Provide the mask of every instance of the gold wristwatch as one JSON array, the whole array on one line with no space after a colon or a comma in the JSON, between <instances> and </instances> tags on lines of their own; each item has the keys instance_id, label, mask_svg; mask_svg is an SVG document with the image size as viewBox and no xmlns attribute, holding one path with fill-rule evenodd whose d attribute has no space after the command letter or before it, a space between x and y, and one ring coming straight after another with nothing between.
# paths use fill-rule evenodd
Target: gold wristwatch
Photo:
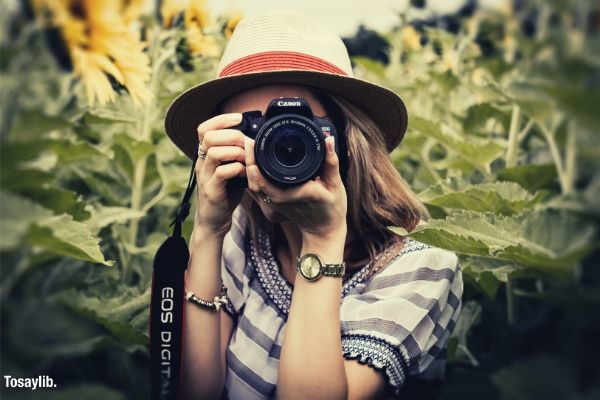
<instances>
[{"instance_id":1,"label":"gold wristwatch","mask_svg":"<svg viewBox=\"0 0 600 400\"><path fill-rule=\"evenodd\" d=\"M303 277L309 281L316 281L322 276L339 277L343 277L345 272L346 265L345 261L339 264L323 264L318 256L313 253L308 253L298 258L297 263L297 270Z\"/></svg>"}]
</instances>

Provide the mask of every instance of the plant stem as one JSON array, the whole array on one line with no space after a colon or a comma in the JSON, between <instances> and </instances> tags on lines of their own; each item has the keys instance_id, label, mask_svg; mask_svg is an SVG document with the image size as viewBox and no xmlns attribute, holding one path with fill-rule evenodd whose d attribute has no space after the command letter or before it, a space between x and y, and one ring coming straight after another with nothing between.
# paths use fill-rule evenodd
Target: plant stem
<instances>
[{"instance_id":1,"label":"plant stem","mask_svg":"<svg viewBox=\"0 0 600 400\"><path fill-rule=\"evenodd\" d=\"M134 175L132 195L131 202L131 208L134 210L141 210L141 203L143 191L143 184L146 168L146 157L143 157L136 162L134 168ZM129 235L129 243L135 246L139 222L139 218L136 218L131 220Z\"/></svg>"},{"instance_id":2,"label":"plant stem","mask_svg":"<svg viewBox=\"0 0 600 400\"><path fill-rule=\"evenodd\" d=\"M566 158L565 165L565 188L564 193L567 194L572 193L574 189L574 184L577 172L576 157L576 127L574 121L570 121L567 128Z\"/></svg>"},{"instance_id":3,"label":"plant stem","mask_svg":"<svg viewBox=\"0 0 600 400\"><path fill-rule=\"evenodd\" d=\"M533 119L529 119L529 120L525 126L520 132L518 135L518 139L519 143L523 141L526 137L534 123Z\"/></svg>"},{"instance_id":4,"label":"plant stem","mask_svg":"<svg viewBox=\"0 0 600 400\"><path fill-rule=\"evenodd\" d=\"M428 170L432 176L436 181L436 183L442 183L443 180L436 170L434 166L429 158L429 152L436 142L429 138L428 138L421 151L421 155L423 162Z\"/></svg>"},{"instance_id":5,"label":"plant stem","mask_svg":"<svg viewBox=\"0 0 600 400\"><path fill-rule=\"evenodd\" d=\"M555 163L558 175L562 193L566 194L570 192L570 185L569 178L564 168L562 159L553 133L548 130L549 129L537 120L537 123L549 146L552 157ZM574 151L574 149L570 151Z\"/></svg>"},{"instance_id":6,"label":"plant stem","mask_svg":"<svg viewBox=\"0 0 600 400\"><path fill-rule=\"evenodd\" d=\"M143 206L142 211L145 213L151 208L155 205L161 200L168 195L167 191L162 188L161 189L151 200L150 200Z\"/></svg>"},{"instance_id":7,"label":"plant stem","mask_svg":"<svg viewBox=\"0 0 600 400\"><path fill-rule=\"evenodd\" d=\"M0 286L0 301L4 301L8 295L12 290L15 284L28 269L31 264L31 258L27 255L22 255L13 272L5 278Z\"/></svg>"},{"instance_id":8,"label":"plant stem","mask_svg":"<svg viewBox=\"0 0 600 400\"><path fill-rule=\"evenodd\" d=\"M518 138L519 134L520 108L517 104L513 104L511 121L510 126L508 142L508 146L506 156L506 167L509 168L516 166L516 159L517 149L519 142Z\"/></svg>"},{"instance_id":9,"label":"plant stem","mask_svg":"<svg viewBox=\"0 0 600 400\"><path fill-rule=\"evenodd\" d=\"M160 32L156 32L152 41L149 57L153 65L150 80L150 88L152 97L144 108L139 125L139 136L140 140L151 142L151 135L152 123L154 118L156 90L160 68L166 57L164 56L157 60L157 53L160 50L159 41ZM147 155L146 155L135 161L134 168L133 186L131 197L131 208L134 210L142 210L143 185L146 171ZM139 226L139 219L135 218L130 221L128 242L133 247L138 247L136 242ZM128 263L124 265L123 280L127 279Z\"/></svg>"},{"instance_id":10,"label":"plant stem","mask_svg":"<svg viewBox=\"0 0 600 400\"><path fill-rule=\"evenodd\" d=\"M148 287L145 291L136 297L133 298L129 301L109 311L111 316L111 317L116 319L121 318L125 318L130 314L139 310L147 305L150 299L151 295L151 287Z\"/></svg>"},{"instance_id":11,"label":"plant stem","mask_svg":"<svg viewBox=\"0 0 600 400\"><path fill-rule=\"evenodd\" d=\"M118 250L121 263L121 268L122 276L124 276L127 264L128 265L130 261L130 259L129 255L125 250L125 239L121 242L116 244ZM120 236L118 232L113 228L112 231L114 236L118 238L120 238Z\"/></svg>"},{"instance_id":12,"label":"plant stem","mask_svg":"<svg viewBox=\"0 0 600 400\"><path fill-rule=\"evenodd\" d=\"M509 325L513 325L515 322L516 309L515 308L515 299L513 291L511 278L507 277L506 285L505 288L506 292L507 308L507 320Z\"/></svg>"}]
</instances>

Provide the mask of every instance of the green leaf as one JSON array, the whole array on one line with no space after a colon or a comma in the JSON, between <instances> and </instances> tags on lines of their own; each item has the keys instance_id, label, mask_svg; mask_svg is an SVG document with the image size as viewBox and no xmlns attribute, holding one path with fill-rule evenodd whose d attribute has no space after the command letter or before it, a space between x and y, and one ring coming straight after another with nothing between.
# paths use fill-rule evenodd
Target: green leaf
<instances>
[{"instance_id":1,"label":"green leaf","mask_svg":"<svg viewBox=\"0 0 600 400\"><path fill-rule=\"evenodd\" d=\"M164 189L167 193L177 193L185 190L189 176L189 171L188 167L181 167L173 164L161 166L157 165L159 174L161 178Z\"/></svg>"},{"instance_id":2,"label":"green leaf","mask_svg":"<svg viewBox=\"0 0 600 400\"><path fill-rule=\"evenodd\" d=\"M472 132L485 126L486 122L491 118L494 118L499 121L507 131L510 121L510 116L493 105L489 103L480 103L469 107L466 112L466 116L463 120L463 128L465 132Z\"/></svg>"},{"instance_id":3,"label":"green leaf","mask_svg":"<svg viewBox=\"0 0 600 400\"><path fill-rule=\"evenodd\" d=\"M0 191L0 219L3 230L2 235L0 235L0 250L4 250L18 246L21 242L21 238L26 232L30 224L39 220L54 215L51 211L41 206L26 199L10 193Z\"/></svg>"},{"instance_id":4,"label":"green leaf","mask_svg":"<svg viewBox=\"0 0 600 400\"><path fill-rule=\"evenodd\" d=\"M409 124L410 128L418 131L426 135L435 139L442 144L448 149L454 152L463 159L479 169L489 174L491 171L490 164L504 153L505 146L498 143L501 142L473 137L467 138L459 135L443 132L439 125L423 118L413 116L410 120Z\"/></svg>"},{"instance_id":5,"label":"green leaf","mask_svg":"<svg viewBox=\"0 0 600 400\"><path fill-rule=\"evenodd\" d=\"M88 205L86 208L92 215L88 220L84 221L91 231L97 234L100 229L113 223L123 223L132 219L141 218L146 214L141 211L123 207L108 207L99 205L95 206Z\"/></svg>"},{"instance_id":6,"label":"green leaf","mask_svg":"<svg viewBox=\"0 0 600 400\"><path fill-rule=\"evenodd\" d=\"M474 185L468 183L464 181L453 179L433 186L424 191L419 194L419 198L425 203L443 207L468 210L482 212L486 211L508 215L530 209L544 198L544 193L537 193L533 196L517 184L509 182L503 183L486 183Z\"/></svg>"},{"instance_id":7,"label":"green leaf","mask_svg":"<svg viewBox=\"0 0 600 400\"><path fill-rule=\"evenodd\" d=\"M126 134L119 134L114 136L114 142L125 150L131 159L134 164L138 161L154 152L155 148L150 142L145 141L137 140Z\"/></svg>"},{"instance_id":8,"label":"green leaf","mask_svg":"<svg viewBox=\"0 0 600 400\"><path fill-rule=\"evenodd\" d=\"M95 309L88 307L89 302L80 295L81 292L71 291L68 297L64 296L57 300L66 306L76 313L86 318L96 322L102 326L115 337L127 345L148 345L148 338L128 324L119 320L111 319L103 316L97 311L98 307Z\"/></svg>"},{"instance_id":9,"label":"green leaf","mask_svg":"<svg viewBox=\"0 0 600 400\"><path fill-rule=\"evenodd\" d=\"M512 98L512 101L519 105L523 113L539 121L543 121L553 116L556 112L556 108L553 100L551 96L543 90L541 86L528 81L529 82L513 82L506 90L505 94Z\"/></svg>"},{"instance_id":10,"label":"green leaf","mask_svg":"<svg viewBox=\"0 0 600 400\"><path fill-rule=\"evenodd\" d=\"M586 88L581 85L580 87L567 84L559 84L552 82L541 87L542 91L553 98L568 114L573 116L578 119L581 123L587 126L591 129L596 129L600 123L600 116L597 110L597 105L600 104L600 94L598 90Z\"/></svg>"},{"instance_id":11,"label":"green leaf","mask_svg":"<svg viewBox=\"0 0 600 400\"><path fill-rule=\"evenodd\" d=\"M74 289L69 289L53 295L51 299L67 306L81 315L102 325L116 337L128 344L147 345L147 329L140 331L132 327L131 321L150 306L150 287L142 292L135 288L124 285L120 285L114 297L88 295ZM145 329L147 324L143 324Z\"/></svg>"},{"instance_id":12,"label":"green leaf","mask_svg":"<svg viewBox=\"0 0 600 400\"><path fill-rule=\"evenodd\" d=\"M27 140L38 140L45 133L53 130L70 128L72 124L58 116L52 116L45 114L39 110L24 110L19 115L16 120L10 133L11 139L18 141Z\"/></svg>"},{"instance_id":13,"label":"green leaf","mask_svg":"<svg viewBox=\"0 0 600 400\"><path fill-rule=\"evenodd\" d=\"M490 213L485 214L468 211L460 211L441 220L432 220L416 228L408 235L419 241L467 255L487 257L508 261L549 273L564 274L571 273L576 264L586 255L597 247L595 241L596 229L592 223L565 212L557 212L541 211L512 217L495 215ZM406 234L405 230L397 228L390 228L400 234Z\"/></svg>"},{"instance_id":14,"label":"green leaf","mask_svg":"<svg viewBox=\"0 0 600 400\"><path fill-rule=\"evenodd\" d=\"M506 181L515 182L524 187L530 191L536 191L542 188L546 188L551 184L556 181L557 177L556 168L554 164L546 164L542 165L535 165L517 166L499 171L497 176L499 181Z\"/></svg>"},{"instance_id":15,"label":"green leaf","mask_svg":"<svg viewBox=\"0 0 600 400\"><path fill-rule=\"evenodd\" d=\"M87 224L73 220L72 216L65 214L53 216L40 219L31 226L25 238L29 244L42 247L46 250L57 254L95 263L100 263L108 266L112 266L114 262L105 260L99 246L99 239L92 232L90 228Z\"/></svg>"},{"instance_id":16,"label":"green leaf","mask_svg":"<svg viewBox=\"0 0 600 400\"><path fill-rule=\"evenodd\" d=\"M471 300L466 302L462 305L461 312L449 341L449 351L451 342L453 352L449 352L449 360L454 361L462 361L467 362L474 366L478 366L479 362L470 351L468 347L468 337L472 327L476 325L480 322L482 309L481 305L475 301Z\"/></svg>"},{"instance_id":17,"label":"green leaf","mask_svg":"<svg viewBox=\"0 0 600 400\"><path fill-rule=\"evenodd\" d=\"M2 149L2 164L13 169L24 162L31 162L47 153L54 153L57 157L60 165L81 161L88 162L92 161L98 157L109 157L96 146L85 142L62 139L56 139L38 138L34 141L27 141L11 142L3 144Z\"/></svg>"},{"instance_id":18,"label":"green leaf","mask_svg":"<svg viewBox=\"0 0 600 400\"><path fill-rule=\"evenodd\" d=\"M51 145L51 149L58 157L60 164L62 165L75 162L93 162L96 158L101 157L111 158L109 154L105 154L96 147L88 143L82 142L73 142L65 140L54 140Z\"/></svg>"},{"instance_id":19,"label":"green leaf","mask_svg":"<svg viewBox=\"0 0 600 400\"><path fill-rule=\"evenodd\" d=\"M88 109L87 108L87 113L95 117L95 121L99 122L103 121L120 122L126 122L135 123L137 120L136 115L136 111L131 100L130 101L129 96L118 96L115 102L110 103L104 106L97 105Z\"/></svg>"},{"instance_id":20,"label":"green leaf","mask_svg":"<svg viewBox=\"0 0 600 400\"><path fill-rule=\"evenodd\" d=\"M384 78L386 71L385 66L379 62L369 58L361 56L355 56L351 58L357 68L361 68L373 74L381 79Z\"/></svg>"},{"instance_id":21,"label":"green leaf","mask_svg":"<svg viewBox=\"0 0 600 400\"><path fill-rule=\"evenodd\" d=\"M584 190L565 195L560 195L555 197L541 205L540 208L548 208L569 210L587 217L600 218L600 204L597 199L600 198L600 174L596 174Z\"/></svg>"},{"instance_id":22,"label":"green leaf","mask_svg":"<svg viewBox=\"0 0 600 400\"><path fill-rule=\"evenodd\" d=\"M460 263L465 280L469 280L492 300L496 298L497 291L502 283L506 283L509 277L513 277L518 274L519 268L513 265L507 264L504 261L484 258L480 257L464 256Z\"/></svg>"},{"instance_id":23,"label":"green leaf","mask_svg":"<svg viewBox=\"0 0 600 400\"><path fill-rule=\"evenodd\" d=\"M92 142L109 142L111 137L115 134L126 131L130 131L135 129L135 119L128 116L124 119L120 119L118 118L120 114L114 115L115 119L108 116L103 117L96 114L102 114L102 112L94 108L83 112L77 121L77 125L75 125L74 130L78 135L80 137Z\"/></svg>"},{"instance_id":24,"label":"green leaf","mask_svg":"<svg viewBox=\"0 0 600 400\"><path fill-rule=\"evenodd\" d=\"M392 159L395 160L402 159L408 157L416 159L419 159L414 155L418 155L428 139L427 137L419 132L415 131L414 134L406 135L402 140L401 145L394 149L391 155Z\"/></svg>"},{"instance_id":25,"label":"green leaf","mask_svg":"<svg viewBox=\"0 0 600 400\"><path fill-rule=\"evenodd\" d=\"M441 73L435 72L430 73L432 81L438 83L444 91L448 92L456 88L460 83L460 82L456 75L453 74L451 70L447 70Z\"/></svg>"},{"instance_id":26,"label":"green leaf","mask_svg":"<svg viewBox=\"0 0 600 400\"><path fill-rule=\"evenodd\" d=\"M22 170L2 169L0 172L0 185L3 189L14 193L40 204L46 208L52 210L56 213L70 213L74 218L81 219L88 218L89 214L84 210L85 204L77 193L56 186L53 175L47 172L36 170Z\"/></svg>"},{"instance_id":27,"label":"green leaf","mask_svg":"<svg viewBox=\"0 0 600 400\"><path fill-rule=\"evenodd\" d=\"M84 319L68 310L62 305L34 298L23 301L17 308L14 304L10 304L9 312L11 323L6 330L6 339L11 346L11 351L18 352L18 357L31 362L40 361L59 357L63 358L84 356L96 351L116 346L117 342L110 338L97 323Z\"/></svg>"},{"instance_id":28,"label":"green leaf","mask_svg":"<svg viewBox=\"0 0 600 400\"><path fill-rule=\"evenodd\" d=\"M127 186L127 182L123 182L114 177L110 170L106 170L102 173L87 170L87 168L83 168L75 165L71 170L81 179L85 182L88 187L97 195L103 199L103 203L110 205L124 205L129 202L131 193L131 188Z\"/></svg>"}]
</instances>

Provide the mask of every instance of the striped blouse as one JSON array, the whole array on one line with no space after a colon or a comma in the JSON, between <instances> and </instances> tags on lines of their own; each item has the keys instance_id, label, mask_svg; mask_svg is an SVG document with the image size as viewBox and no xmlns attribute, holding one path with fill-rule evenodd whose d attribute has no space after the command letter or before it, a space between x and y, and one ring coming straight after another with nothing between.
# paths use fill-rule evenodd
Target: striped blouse
<instances>
[{"instance_id":1,"label":"striped blouse","mask_svg":"<svg viewBox=\"0 0 600 400\"><path fill-rule=\"evenodd\" d=\"M461 309L461 298L463 290L462 273L454 253L408 239L386 267L367 278L368 265L356 272L343 284L340 304L342 353L345 359L354 359L375 369L383 374L390 392L397 396L407 379L443 379L445 371L447 341L454 328ZM274 399L277 383L279 362L287 317L291 302L293 287L281 274L276 260L272 254L268 235L260 232L256 244L248 230L248 219L240 206L234 212L232 228L225 238L222 253L222 280L227 290L228 303L224 309L235 321L231 339L226 352L227 366L224 398L233 400Z\"/></svg>"}]
</instances>

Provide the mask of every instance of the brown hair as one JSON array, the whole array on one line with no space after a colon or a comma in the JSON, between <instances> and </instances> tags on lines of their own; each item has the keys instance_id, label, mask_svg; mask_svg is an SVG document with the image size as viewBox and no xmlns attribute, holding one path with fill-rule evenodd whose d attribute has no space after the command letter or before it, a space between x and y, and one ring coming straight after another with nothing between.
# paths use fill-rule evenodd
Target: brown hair
<instances>
[{"instance_id":1,"label":"brown hair","mask_svg":"<svg viewBox=\"0 0 600 400\"><path fill-rule=\"evenodd\" d=\"M399 226L411 232L421 219L428 218L427 210L395 168L387 152L383 133L370 118L361 110L342 98L313 90L316 96L322 103L328 115L341 130L346 142L348 157L348 167L344 182L348 198L348 212L347 216L348 232L344 257L348 265L347 276L369 262L373 262L379 253L391 246L395 246L403 239L386 228L390 226ZM242 204L248 212L253 236L256 237L256 228L260 227L272 235L277 227L273 226L262 214L260 209L249 196L245 195Z\"/></svg>"}]
</instances>

